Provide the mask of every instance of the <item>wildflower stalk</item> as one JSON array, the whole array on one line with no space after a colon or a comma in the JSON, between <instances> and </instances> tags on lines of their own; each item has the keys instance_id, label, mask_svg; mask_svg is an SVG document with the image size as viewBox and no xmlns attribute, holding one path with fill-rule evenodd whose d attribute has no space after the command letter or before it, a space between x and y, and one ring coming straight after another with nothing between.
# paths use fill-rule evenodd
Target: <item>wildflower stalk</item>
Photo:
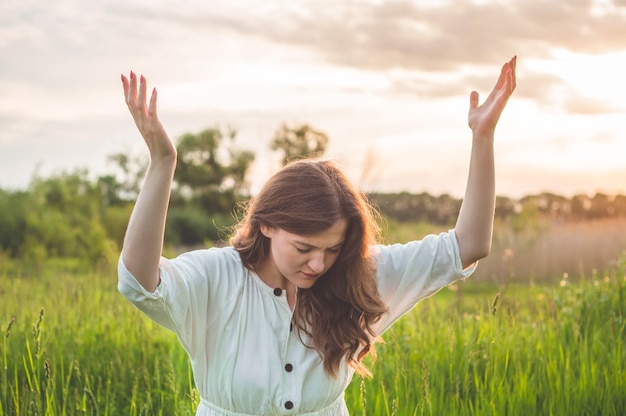
<instances>
[{"instance_id":1,"label":"wildflower stalk","mask_svg":"<svg viewBox=\"0 0 626 416\"><path fill-rule=\"evenodd\" d=\"M5 334L3 341L3 367L6 372L8 368L7 352L8 348L7 343L8 345L8 339L10 335L11 331L11 329L16 320L17 319L13 316L9 322L6 329Z\"/></svg>"},{"instance_id":2,"label":"wildflower stalk","mask_svg":"<svg viewBox=\"0 0 626 416\"><path fill-rule=\"evenodd\" d=\"M35 325L34 324L32 332L34 337L35 343L35 360L38 360L41 350L41 326L43 319L44 313L44 309L42 306L39 313L38 319Z\"/></svg>"},{"instance_id":3,"label":"wildflower stalk","mask_svg":"<svg viewBox=\"0 0 626 416\"><path fill-rule=\"evenodd\" d=\"M497 305L500 297L500 293L497 293L492 303L491 308L491 312L492 316L496 314L497 309Z\"/></svg>"},{"instance_id":4,"label":"wildflower stalk","mask_svg":"<svg viewBox=\"0 0 626 416\"><path fill-rule=\"evenodd\" d=\"M8 371L8 360L7 356L8 346L8 339L10 335L12 327L17 319L13 316L9 322L5 331L3 339L3 346L2 350L3 356L2 386L2 402L8 403L7 390L8 381L7 377ZM2 406L0 403L0 416L3 412Z\"/></svg>"}]
</instances>

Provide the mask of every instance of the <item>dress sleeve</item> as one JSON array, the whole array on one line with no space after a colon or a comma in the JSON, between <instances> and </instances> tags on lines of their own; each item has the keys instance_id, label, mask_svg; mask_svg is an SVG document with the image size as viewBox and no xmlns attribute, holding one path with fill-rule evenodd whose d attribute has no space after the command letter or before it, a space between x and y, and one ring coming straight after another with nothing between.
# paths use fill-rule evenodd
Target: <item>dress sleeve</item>
<instances>
[{"instance_id":1,"label":"dress sleeve","mask_svg":"<svg viewBox=\"0 0 626 416\"><path fill-rule=\"evenodd\" d=\"M155 322L175 332L186 350L191 353L198 345L202 345L202 337L206 332L204 327L200 328L206 320L209 299L210 263L207 259L207 250L185 253L173 260L161 258L159 267L160 283L154 292L147 291L129 271L124 263L122 254L118 263L118 290L135 306Z\"/></svg>"},{"instance_id":2,"label":"dress sleeve","mask_svg":"<svg viewBox=\"0 0 626 416\"><path fill-rule=\"evenodd\" d=\"M379 292L384 303L388 306L389 310L377 324L377 333L381 334L385 331L398 319L413 308L418 302L457 280L470 276L476 268L477 262L463 271L458 244L454 230L434 235L429 235L419 241L413 241L406 244L397 244L386 246L378 245L373 248L377 263L377 275Z\"/></svg>"}]
</instances>

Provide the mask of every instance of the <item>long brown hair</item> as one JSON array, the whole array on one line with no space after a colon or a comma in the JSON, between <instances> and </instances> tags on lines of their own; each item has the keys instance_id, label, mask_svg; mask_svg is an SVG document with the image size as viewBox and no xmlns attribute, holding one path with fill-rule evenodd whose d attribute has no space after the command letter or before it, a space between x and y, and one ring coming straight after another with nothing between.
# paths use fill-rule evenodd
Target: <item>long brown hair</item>
<instances>
[{"instance_id":1,"label":"long brown hair","mask_svg":"<svg viewBox=\"0 0 626 416\"><path fill-rule=\"evenodd\" d=\"M371 375L361 360L369 353L375 358L374 343L376 339L373 326L387 310L379 295L375 276L376 266L370 254L370 246L377 242L380 230L376 221L376 212L369 204L365 196L356 190L337 165L329 161L299 160L288 165L272 176L257 195L248 202L243 219L236 227L230 242L239 253L244 264L253 271L265 262L270 252L270 240L261 233L261 225L279 228L294 234L309 235L326 230L343 217L347 222L346 236L339 256L335 263L311 288L298 290L298 296L293 319L298 330L310 337L314 347L322 357L325 371L332 376L336 375L342 360L346 358L356 372L362 375Z\"/></svg>"}]
</instances>

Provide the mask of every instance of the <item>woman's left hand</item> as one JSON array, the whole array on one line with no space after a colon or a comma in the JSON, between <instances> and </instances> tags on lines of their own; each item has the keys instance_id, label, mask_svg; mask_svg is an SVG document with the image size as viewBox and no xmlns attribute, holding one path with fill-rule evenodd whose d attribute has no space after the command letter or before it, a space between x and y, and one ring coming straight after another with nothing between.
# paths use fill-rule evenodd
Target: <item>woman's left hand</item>
<instances>
[{"instance_id":1,"label":"woman's left hand","mask_svg":"<svg viewBox=\"0 0 626 416\"><path fill-rule=\"evenodd\" d=\"M475 136L493 136L499 118L509 98L513 92L516 86L516 55L511 60L503 65L498 81L484 103L479 106L479 93L473 90L470 95L470 107L468 117L468 123Z\"/></svg>"}]
</instances>

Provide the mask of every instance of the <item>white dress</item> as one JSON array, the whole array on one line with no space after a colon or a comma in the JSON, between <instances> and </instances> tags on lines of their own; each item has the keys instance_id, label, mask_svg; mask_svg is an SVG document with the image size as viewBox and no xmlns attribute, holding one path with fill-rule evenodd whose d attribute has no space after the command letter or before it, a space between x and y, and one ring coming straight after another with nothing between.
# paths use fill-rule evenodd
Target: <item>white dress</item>
<instances>
[{"instance_id":1,"label":"white dress","mask_svg":"<svg viewBox=\"0 0 626 416\"><path fill-rule=\"evenodd\" d=\"M154 321L175 332L191 360L195 383L202 400L195 415L205 416L282 415L341 416L349 415L343 395L353 375L353 371L345 362L340 368L337 379L330 377L324 372L321 359L317 351L302 344L296 330L290 328L292 314L284 291L269 287L253 272L244 267L237 252L231 247L192 251L171 260L163 258L160 267L161 284L153 293L146 291L129 272L120 257L118 290L132 303ZM457 241L453 230L406 244L372 246L376 257L379 292L390 310L376 325L377 334L381 334L402 315L414 307L418 301L456 280L469 276L475 268L462 270Z\"/></svg>"}]
</instances>

